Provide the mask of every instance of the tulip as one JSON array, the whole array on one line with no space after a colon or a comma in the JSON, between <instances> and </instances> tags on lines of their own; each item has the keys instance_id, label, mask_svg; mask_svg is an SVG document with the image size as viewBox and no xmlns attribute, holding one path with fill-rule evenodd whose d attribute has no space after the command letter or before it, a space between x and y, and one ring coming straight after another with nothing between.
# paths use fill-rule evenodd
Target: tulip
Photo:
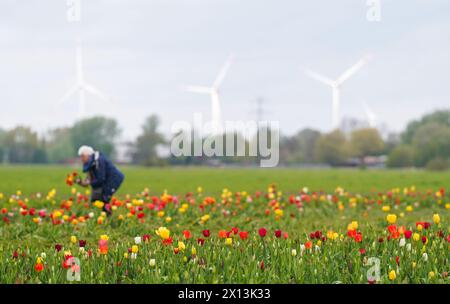
<instances>
[{"instance_id":1,"label":"tulip","mask_svg":"<svg viewBox=\"0 0 450 304\"><path fill-rule=\"evenodd\" d=\"M244 231L240 231L242 232L239 232L239 235L242 240L244 240L248 238L248 232Z\"/></svg>"},{"instance_id":2,"label":"tulip","mask_svg":"<svg viewBox=\"0 0 450 304\"><path fill-rule=\"evenodd\" d=\"M165 227L159 227L157 231L156 229L156 234L162 238L164 240L165 240L169 239L170 235L170 230Z\"/></svg>"},{"instance_id":3,"label":"tulip","mask_svg":"<svg viewBox=\"0 0 450 304\"><path fill-rule=\"evenodd\" d=\"M136 236L134 239L136 245L137 245L141 244L142 240L143 239L139 236Z\"/></svg>"},{"instance_id":4,"label":"tulip","mask_svg":"<svg viewBox=\"0 0 450 304\"><path fill-rule=\"evenodd\" d=\"M260 228L259 230L259 234L261 237L265 237L267 233L267 230L264 228Z\"/></svg>"},{"instance_id":5,"label":"tulip","mask_svg":"<svg viewBox=\"0 0 450 304\"><path fill-rule=\"evenodd\" d=\"M388 222L388 223L393 224L397 221L397 216L394 214L388 214L386 218Z\"/></svg>"},{"instance_id":6,"label":"tulip","mask_svg":"<svg viewBox=\"0 0 450 304\"><path fill-rule=\"evenodd\" d=\"M183 234L185 238L186 239L190 239L191 237L191 232L189 230L185 230L184 229Z\"/></svg>"},{"instance_id":7,"label":"tulip","mask_svg":"<svg viewBox=\"0 0 450 304\"><path fill-rule=\"evenodd\" d=\"M178 244L178 248L182 251L184 251L186 247L184 243L185 242L179 241Z\"/></svg>"},{"instance_id":8,"label":"tulip","mask_svg":"<svg viewBox=\"0 0 450 304\"><path fill-rule=\"evenodd\" d=\"M392 281L396 279L396 272L393 270L392 269L389 273L389 279Z\"/></svg>"},{"instance_id":9,"label":"tulip","mask_svg":"<svg viewBox=\"0 0 450 304\"><path fill-rule=\"evenodd\" d=\"M435 214L434 213L433 218L434 223L438 225L440 222L440 218L439 214Z\"/></svg>"},{"instance_id":10,"label":"tulip","mask_svg":"<svg viewBox=\"0 0 450 304\"><path fill-rule=\"evenodd\" d=\"M232 240L233 242L232 238L226 238L225 243L226 245L231 246L232 244Z\"/></svg>"},{"instance_id":11,"label":"tulip","mask_svg":"<svg viewBox=\"0 0 450 304\"><path fill-rule=\"evenodd\" d=\"M42 272L44 268L43 264L41 263L36 263L34 269L35 267L36 272Z\"/></svg>"},{"instance_id":12,"label":"tulip","mask_svg":"<svg viewBox=\"0 0 450 304\"><path fill-rule=\"evenodd\" d=\"M278 238L280 238L282 234L282 231L280 230L276 230L275 232L275 236Z\"/></svg>"},{"instance_id":13,"label":"tulip","mask_svg":"<svg viewBox=\"0 0 450 304\"><path fill-rule=\"evenodd\" d=\"M155 259L150 259L150 262L149 263L151 267L153 267L157 264L156 263Z\"/></svg>"},{"instance_id":14,"label":"tulip","mask_svg":"<svg viewBox=\"0 0 450 304\"><path fill-rule=\"evenodd\" d=\"M210 231L208 230L203 230L202 232L203 236L207 238L208 237L210 236Z\"/></svg>"}]
</instances>

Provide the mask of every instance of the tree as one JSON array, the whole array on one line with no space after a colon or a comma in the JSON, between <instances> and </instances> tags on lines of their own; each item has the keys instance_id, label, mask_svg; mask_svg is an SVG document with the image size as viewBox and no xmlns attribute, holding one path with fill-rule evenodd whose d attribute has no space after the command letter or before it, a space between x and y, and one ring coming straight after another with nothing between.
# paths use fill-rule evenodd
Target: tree
<instances>
[{"instance_id":1,"label":"tree","mask_svg":"<svg viewBox=\"0 0 450 304\"><path fill-rule=\"evenodd\" d=\"M143 133L137 139L132 153L132 157L133 163L148 166L161 164L161 161L158 156L157 151L157 147L162 144L166 143L162 134L158 132L159 123L160 125L159 118L155 115L150 115L146 120L142 127Z\"/></svg>"},{"instance_id":2,"label":"tree","mask_svg":"<svg viewBox=\"0 0 450 304\"><path fill-rule=\"evenodd\" d=\"M344 163L348 157L348 143L346 137L340 130L336 130L330 133L322 135L317 139L315 147L315 156L318 161L334 166L340 165Z\"/></svg>"},{"instance_id":3,"label":"tree","mask_svg":"<svg viewBox=\"0 0 450 304\"><path fill-rule=\"evenodd\" d=\"M73 144L71 136L71 128L58 128L49 131L49 138L47 144L47 152L49 161L55 163L61 163L71 158L73 158L76 147Z\"/></svg>"},{"instance_id":4,"label":"tree","mask_svg":"<svg viewBox=\"0 0 450 304\"><path fill-rule=\"evenodd\" d=\"M388 167L395 168L410 167L414 166L414 148L408 145L400 145L396 147L390 152L390 153L388 157L387 164Z\"/></svg>"},{"instance_id":5,"label":"tree","mask_svg":"<svg viewBox=\"0 0 450 304\"><path fill-rule=\"evenodd\" d=\"M282 158L284 162L289 163L303 163L310 164L315 162L314 148L317 140L320 136L320 132L312 129L304 129L299 132L295 135L291 137L284 137L280 147L281 149L280 153Z\"/></svg>"},{"instance_id":6,"label":"tree","mask_svg":"<svg viewBox=\"0 0 450 304\"><path fill-rule=\"evenodd\" d=\"M6 159L6 153L5 144L6 136L7 132L4 130L0 128L0 163L4 162Z\"/></svg>"},{"instance_id":7,"label":"tree","mask_svg":"<svg viewBox=\"0 0 450 304\"><path fill-rule=\"evenodd\" d=\"M450 127L440 123L435 122L432 122L422 125L415 131L412 143L415 148L416 152L416 164L421 167L426 165L430 160L438 158L449 159L450 143Z\"/></svg>"},{"instance_id":8,"label":"tree","mask_svg":"<svg viewBox=\"0 0 450 304\"><path fill-rule=\"evenodd\" d=\"M371 128L366 128L362 129L359 129L352 132L351 135L350 143L353 155L361 159L361 166L364 166L365 164L364 160L366 156L376 155L383 151L384 147L384 143L377 129Z\"/></svg>"},{"instance_id":9,"label":"tree","mask_svg":"<svg viewBox=\"0 0 450 304\"><path fill-rule=\"evenodd\" d=\"M7 151L7 159L12 163L31 163L35 158L35 152L39 147L39 143L37 134L27 127L23 127L19 126L7 132L4 141L4 145Z\"/></svg>"},{"instance_id":10,"label":"tree","mask_svg":"<svg viewBox=\"0 0 450 304\"><path fill-rule=\"evenodd\" d=\"M408 124L406 129L402 135L403 142L407 144L411 144L416 133L422 126L433 122L439 124L450 127L450 110L441 110L425 115L419 120L412 121Z\"/></svg>"},{"instance_id":11,"label":"tree","mask_svg":"<svg viewBox=\"0 0 450 304\"><path fill-rule=\"evenodd\" d=\"M82 145L87 145L92 146L95 150L99 150L110 158L114 158L115 154L115 141L120 134L120 130L116 121L116 120L103 117L95 117L81 120L75 123L70 133L71 135L72 149L76 150Z\"/></svg>"}]
</instances>

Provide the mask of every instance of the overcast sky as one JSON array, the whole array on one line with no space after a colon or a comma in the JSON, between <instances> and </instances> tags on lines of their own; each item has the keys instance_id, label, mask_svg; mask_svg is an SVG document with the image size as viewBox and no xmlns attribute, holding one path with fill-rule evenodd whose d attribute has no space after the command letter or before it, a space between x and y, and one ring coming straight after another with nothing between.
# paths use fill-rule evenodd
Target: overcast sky
<instances>
[{"instance_id":1,"label":"overcast sky","mask_svg":"<svg viewBox=\"0 0 450 304\"><path fill-rule=\"evenodd\" d=\"M20 124L28 125L42 132L51 127L71 124L77 119L78 107L76 95L60 107L54 105L75 82L75 38L78 33L82 36L85 78L114 100L112 106L106 106L94 96L87 95L90 115L103 114L117 118L123 130L125 139L130 139L139 133L141 124L147 115L157 113L162 121L162 130L169 134L172 123L178 120L192 120L194 111L210 115L210 97L181 91L179 86L186 83L210 85L231 51L237 55L220 90L224 120L242 120L255 119L255 97L265 97L265 119L280 121L281 130L288 134L308 126L327 132L331 127L331 89L307 77L301 69L309 68L334 79L368 52L373 54L373 60L345 84L342 91L342 116L364 117L363 100L367 103L383 122L392 130L401 130L407 122L435 109L450 108L450 0L381 0L381 22L369 22L366 17L368 7L365 0L114 0L81 0L81 23L69 23L66 17L66 0L0 0L0 127L7 128Z\"/></svg>"}]
</instances>

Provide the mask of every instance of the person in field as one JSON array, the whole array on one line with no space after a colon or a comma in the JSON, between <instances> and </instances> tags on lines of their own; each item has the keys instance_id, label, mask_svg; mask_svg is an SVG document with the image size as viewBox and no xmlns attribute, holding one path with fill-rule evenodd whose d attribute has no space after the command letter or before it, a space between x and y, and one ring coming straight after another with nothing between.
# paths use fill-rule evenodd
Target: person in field
<instances>
[{"instance_id":1,"label":"person in field","mask_svg":"<svg viewBox=\"0 0 450 304\"><path fill-rule=\"evenodd\" d=\"M124 174L117 169L110 160L105 157L101 152L95 151L92 147L86 146L81 146L78 151L78 154L83 164L83 172L87 174L85 179L78 178L75 182L81 186L86 187L90 186L92 188L91 195L91 202L100 201L104 203L103 209L109 216L111 213L110 202L112 197L118 190L124 179Z\"/></svg>"}]
</instances>

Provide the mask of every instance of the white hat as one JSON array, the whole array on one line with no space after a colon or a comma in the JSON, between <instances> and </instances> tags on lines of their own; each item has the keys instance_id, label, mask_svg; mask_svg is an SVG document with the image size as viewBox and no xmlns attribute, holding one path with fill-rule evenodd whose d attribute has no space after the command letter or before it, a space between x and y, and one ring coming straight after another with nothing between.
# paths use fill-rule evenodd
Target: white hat
<instances>
[{"instance_id":1,"label":"white hat","mask_svg":"<svg viewBox=\"0 0 450 304\"><path fill-rule=\"evenodd\" d=\"M95 152L93 148L89 146L84 145L79 148L78 153L79 156L83 155L87 155L89 156L95 153Z\"/></svg>"}]
</instances>

